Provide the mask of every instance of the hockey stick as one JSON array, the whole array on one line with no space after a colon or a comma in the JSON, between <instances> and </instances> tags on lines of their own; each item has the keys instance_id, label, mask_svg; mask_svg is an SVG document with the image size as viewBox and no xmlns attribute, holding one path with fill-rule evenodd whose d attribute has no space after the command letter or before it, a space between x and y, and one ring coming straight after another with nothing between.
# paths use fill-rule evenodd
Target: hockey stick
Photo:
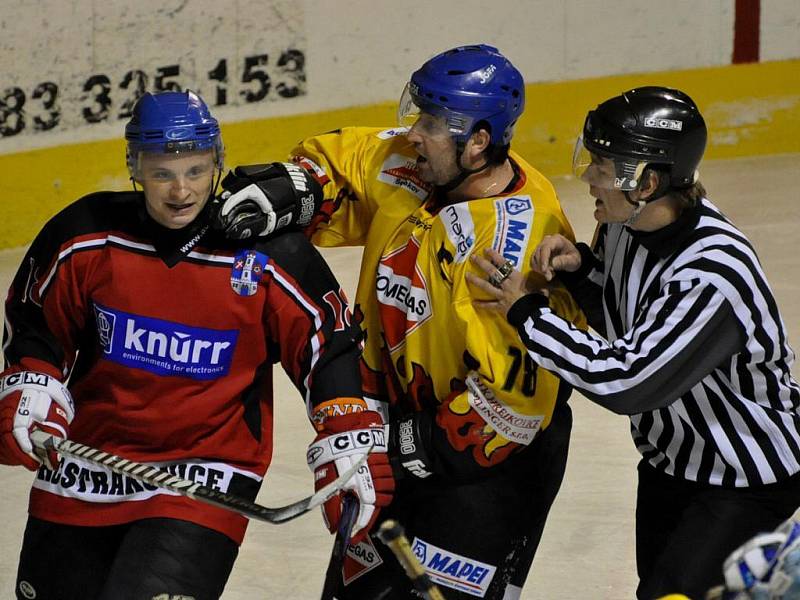
<instances>
[{"instance_id":1,"label":"hockey stick","mask_svg":"<svg viewBox=\"0 0 800 600\"><path fill-rule=\"evenodd\" d=\"M416 590L427 600L445 600L444 596L437 586L431 581L423 567L418 561L411 548L402 526L396 521L391 518L382 523L377 534L381 541L389 547L399 561Z\"/></svg>"},{"instance_id":2,"label":"hockey stick","mask_svg":"<svg viewBox=\"0 0 800 600\"><path fill-rule=\"evenodd\" d=\"M31 432L31 440L35 447L47 451L54 450L61 454L106 467L115 472L147 484L161 488L238 513L248 518L275 524L287 522L306 513L340 491L344 485L366 461L371 448L347 471L312 495L286 506L275 508L265 507L235 495L222 492L169 473L153 466L128 460L76 442L55 437L40 430Z\"/></svg>"},{"instance_id":3,"label":"hockey stick","mask_svg":"<svg viewBox=\"0 0 800 600\"><path fill-rule=\"evenodd\" d=\"M342 506L340 519L330 558L322 591L321 600L335 600L334 595L342 579L342 570L346 552L350 542L352 529L358 515L359 501L351 494L345 494L342 500Z\"/></svg>"}]
</instances>

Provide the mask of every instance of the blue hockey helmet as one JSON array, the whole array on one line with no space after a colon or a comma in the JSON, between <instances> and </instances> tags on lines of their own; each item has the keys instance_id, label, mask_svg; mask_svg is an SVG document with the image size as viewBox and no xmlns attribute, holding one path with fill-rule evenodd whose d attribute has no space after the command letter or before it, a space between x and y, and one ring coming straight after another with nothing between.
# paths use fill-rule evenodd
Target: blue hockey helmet
<instances>
[{"instance_id":1,"label":"blue hockey helmet","mask_svg":"<svg viewBox=\"0 0 800 600\"><path fill-rule=\"evenodd\" d=\"M130 174L135 178L138 174L140 153L157 153L166 154L213 149L216 166L221 171L223 167L224 151L219 124L211 114L208 107L202 99L192 91L178 92L171 91L152 94L147 92L135 103L132 116L125 129L127 163Z\"/></svg>"},{"instance_id":2,"label":"blue hockey helmet","mask_svg":"<svg viewBox=\"0 0 800 600\"><path fill-rule=\"evenodd\" d=\"M398 117L401 125L409 126L415 122L421 112L443 117L450 135L458 142L465 142L473 132L475 125L482 121L488 123L491 130L491 143L502 146L509 144L513 135L514 127L524 108L524 80L519 71L494 47L482 44L456 47L434 56L413 73L403 93L398 110Z\"/></svg>"}]
</instances>

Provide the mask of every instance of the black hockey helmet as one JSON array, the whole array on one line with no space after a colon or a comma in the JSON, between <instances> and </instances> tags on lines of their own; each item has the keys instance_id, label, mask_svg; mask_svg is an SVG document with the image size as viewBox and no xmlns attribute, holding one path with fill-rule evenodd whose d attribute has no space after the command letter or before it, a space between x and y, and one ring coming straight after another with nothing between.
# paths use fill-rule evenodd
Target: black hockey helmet
<instances>
[{"instance_id":1,"label":"black hockey helmet","mask_svg":"<svg viewBox=\"0 0 800 600\"><path fill-rule=\"evenodd\" d=\"M665 166L669 176L669 185L673 188L687 188L697 181L697 169L706 145L707 131L705 122L693 100L681 91L664 87L651 86L633 89L602 103L587 115L582 134L577 143L573 160L575 174L581 177L591 162L590 153L614 160L615 174L607 187L628 191L636 189L645 167L649 165Z\"/></svg>"}]
</instances>

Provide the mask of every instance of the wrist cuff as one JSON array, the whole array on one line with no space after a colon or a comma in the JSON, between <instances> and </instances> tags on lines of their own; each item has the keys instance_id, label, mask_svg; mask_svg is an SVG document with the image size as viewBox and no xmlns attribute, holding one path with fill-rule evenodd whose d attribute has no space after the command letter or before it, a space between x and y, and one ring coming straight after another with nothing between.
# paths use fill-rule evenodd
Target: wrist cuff
<instances>
[{"instance_id":1,"label":"wrist cuff","mask_svg":"<svg viewBox=\"0 0 800 600\"><path fill-rule=\"evenodd\" d=\"M509 310L507 316L508 322L516 328L520 327L529 316L537 316L541 314L541 309L549 307L549 302L547 298L540 294L528 294L515 302Z\"/></svg>"},{"instance_id":2,"label":"wrist cuff","mask_svg":"<svg viewBox=\"0 0 800 600\"><path fill-rule=\"evenodd\" d=\"M581 265L575 272L561 271L556 272L558 279L566 285L578 282L588 276L597 259L589 246L582 242L580 242L575 245L581 257Z\"/></svg>"}]
</instances>

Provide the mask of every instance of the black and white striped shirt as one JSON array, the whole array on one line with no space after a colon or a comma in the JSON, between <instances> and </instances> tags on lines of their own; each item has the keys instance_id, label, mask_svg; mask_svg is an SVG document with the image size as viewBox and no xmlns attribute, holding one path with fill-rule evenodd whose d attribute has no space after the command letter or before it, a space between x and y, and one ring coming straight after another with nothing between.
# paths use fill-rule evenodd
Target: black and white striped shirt
<instances>
[{"instance_id":1,"label":"black and white striped shirt","mask_svg":"<svg viewBox=\"0 0 800 600\"><path fill-rule=\"evenodd\" d=\"M730 487L741 487L778 482L800 471L800 388L789 372L794 359L779 311L756 254L746 237L706 199L694 209L685 211L675 223L653 233L635 232L620 224L602 225L594 251L579 243L583 263L578 273L561 275L597 332L579 330L550 311L539 295L526 296L514 305L508 315L534 360L583 392L590 399L615 412L630 415L633 439L644 459L659 470L683 479Z\"/></svg>"}]
</instances>

